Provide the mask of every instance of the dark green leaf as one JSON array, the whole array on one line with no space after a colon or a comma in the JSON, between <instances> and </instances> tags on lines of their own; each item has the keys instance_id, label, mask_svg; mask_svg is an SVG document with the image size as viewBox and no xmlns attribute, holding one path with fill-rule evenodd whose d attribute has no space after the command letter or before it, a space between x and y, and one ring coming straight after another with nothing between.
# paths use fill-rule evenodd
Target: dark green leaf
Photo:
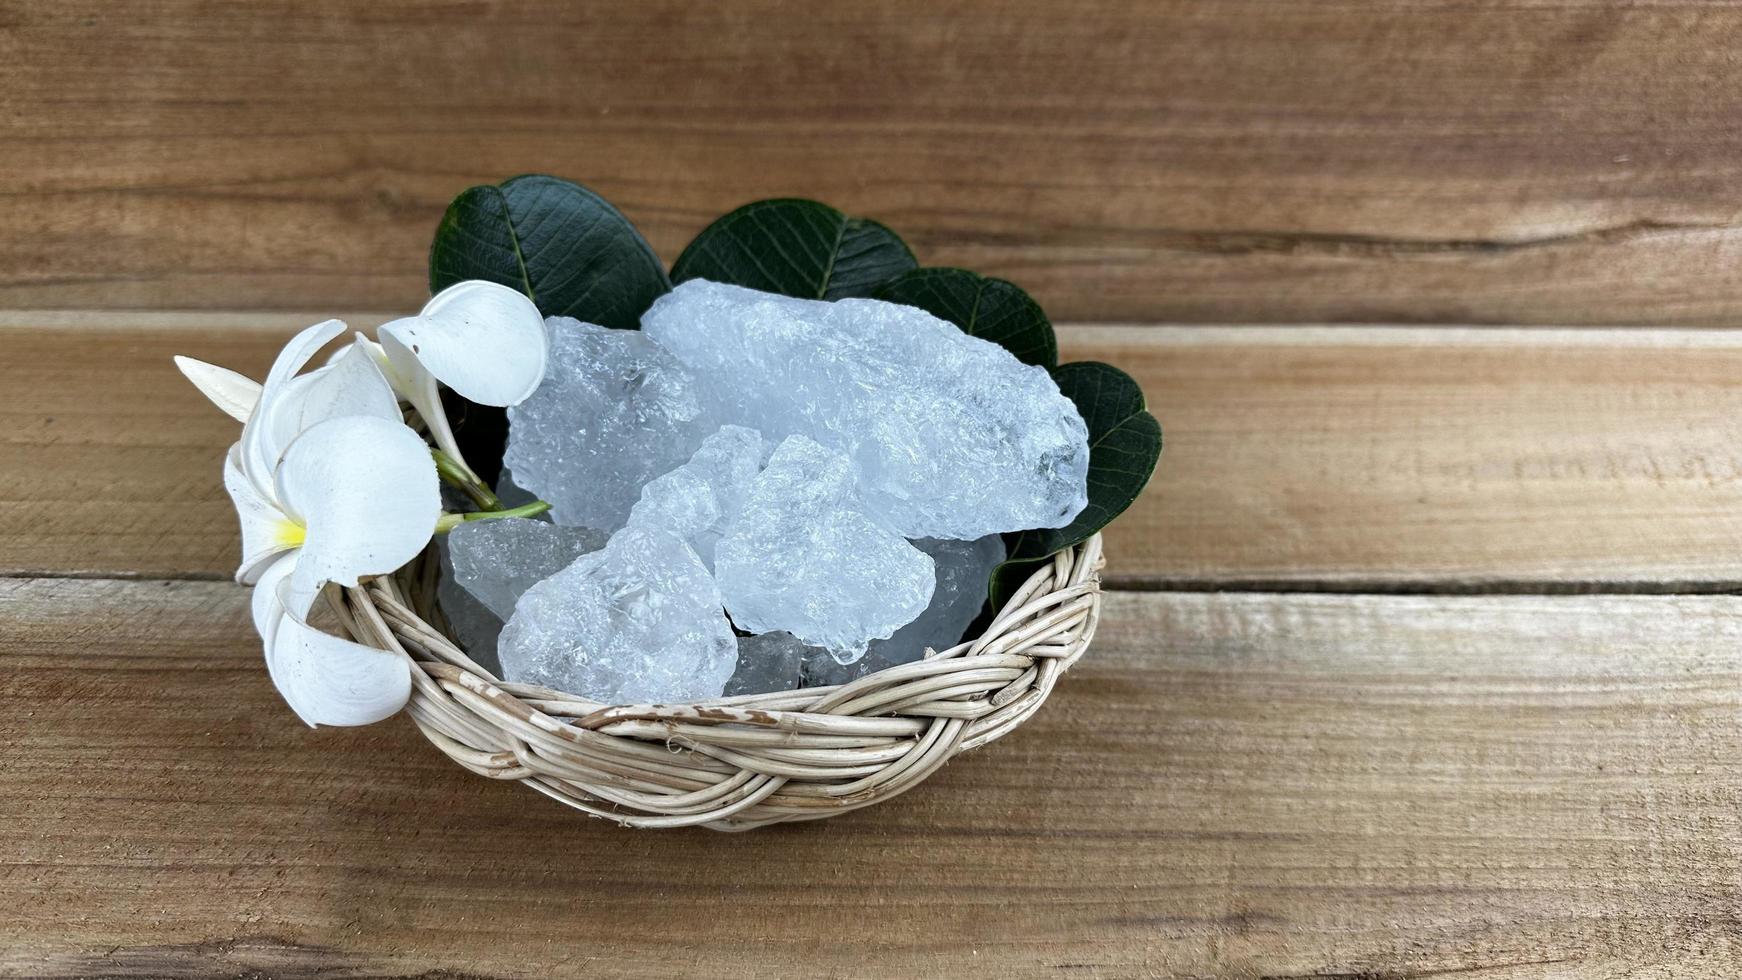
<instances>
[{"instance_id":1,"label":"dark green leaf","mask_svg":"<svg viewBox=\"0 0 1742 980\"><path fill-rule=\"evenodd\" d=\"M485 279L525 291L545 316L566 316L613 328L636 329L642 312L671 287L660 261L633 225L603 198L578 184L541 174L515 177L499 185L480 185L465 190L450 204L437 231L430 253L430 285L433 292L467 279Z\"/></svg>"},{"instance_id":2,"label":"dark green leaf","mask_svg":"<svg viewBox=\"0 0 1742 980\"><path fill-rule=\"evenodd\" d=\"M1088 476L1088 506L1071 524L1061 528L1022 531L1007 537L1009 559L994 571L991 586L994 605L1000 607L1046 557L1086 540L1127 509L1147 485L1162 450L1162 432L1156 419L1146 409L1142 392L1134 380L1115 367L1094 361L1063 364L1051 372L1061 391L1076 404L1087 425L1091 452Z\"/></svg>"},{"instance_id":3,"label":"dark green leaf","mask_svg":"<svg viewBox=\"0 0 1742 980\"><path fill-rule=\"evenodd\" d=\"M949 268L927 268L908 272L886 283L876 294L879 299L917 307L954 324L967 333L1001 345L1023 362L1050 368L1057 364L1057 346L1052 325L1041 307L1026 292L1006 280L982 276L968 270Z\"/></svg>"},{"instance_id":4,"label":"dark green leaf","mask_svg":"<svg viewBox=\"0 0 1742 980\"><path fill-rule=\"evenodd\" d=\"M681 254L672 268L672 282L700 278L808 299L834 299L871 296L881 284L918 266L911 252L895 233L873 220L850 217L820 202L798 199L773 199L750 203L723 216L701 232Z\"/></svg>"}]
</instances>

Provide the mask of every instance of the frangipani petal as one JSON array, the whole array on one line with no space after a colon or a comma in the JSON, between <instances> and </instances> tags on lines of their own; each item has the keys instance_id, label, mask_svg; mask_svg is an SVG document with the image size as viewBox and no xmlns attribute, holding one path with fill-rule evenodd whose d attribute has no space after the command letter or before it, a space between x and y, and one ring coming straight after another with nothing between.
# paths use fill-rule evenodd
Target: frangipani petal
<instances>
[{"instance_id":1,"label":"frangipani petal","mask_svg":"<svg viewBox=\"0 0 1742 980\"><path fill-rule=\"evenodd\" d=\"M384 323L377 331L396 388L427 423L432 441L446 454L464 464L442 405L437 382L445 383L462 397L480 404L505 406L521 403L542 382L549 343L541 316L531 300L511 288L475 279L449 287L430 300L419 315Z\"/></svg>"},{"instance_id":2,"label":"frangipani petal","mask_svg":"<svg viewBox=\"0 0 1742 980\"><path fill-rule=\"evenodd\" d=\"M493 282L474 280L457 283L434 296L418 316L385 323L377 332L391 362L408 378L413 374L403 362L412 361L467 400L484 405L509 406L525 400L541 383L545 372L548 342L542 315L530 299L518 291Z\"/></svg>"},{"instance_id":3,"label":"frangipani petal","mask_svg":"<svg viewBox=\"0 0 1742 980\"><path fill-rule=\"evenodd\" d=\"M293 337L279 353L264 383L264 387L269 388L288 380L302 370L320 349L347 329L343 320L329 319L306 328Z\"/></svg>"},{"instance_id":4,"label":"frangipani petal","mask_svg":"<svg viewBox=\"0 0 1742 980\"><path fill-rule=\"evenodd\" d=\"M353 334L353 343L338 347L328 359L328 366L336 363L355 349L361 349L369 354L396 392L400 390L401 382L395 375L382 346L359 331Z\"/></svg>"},{"instance_id":5,"label":"frangipani petal","mask_svg":"<svg viewBox=\"0 0 1742 980\"><path fill-rule=\"evenodd\" d=\"M370 724L394 715L406 704L411 690L410 664L402 655L365 646L329 635L306 624L306 608L297 613L287 594L291 581L285 578L276 590L286 610L276 629L268 656L269 670L281 695L304 722L310 725L353 726Z\"/></svg>"},{"instance_id":6,"label":"frangipani petal","mask_svg":"<svg viewBox=\"0 0 1742 980\"><path fill-rule=\"evenodd\" d=\"M261 569L251 597L251 613L257 632L264 643L269 670L274 639L285 612L279 593L281 585L295 567L296 555L282 555Z\"/></svg>"},{"instance_id":7,"label":"frangipani petal","mask_svg":"<svg viewBox=\"0 0 1742 980\"><path fill-rule=\"evenodd\" d=\"M221 410L240 422L246 423L260 397L262 389L261 384L229 369L177 354L173 362L194 386Z\"/></svg>"},{"instance_id":8,"label":"frangipani petal","mask_svg":"<svg viewBox=\"0 0 1742 980\"><path fill-rule=\"evenodd\" d=\"M323 583L331 582L354 587L361 576L391 573L419 554L431 539L441 509L437 473L427 445L404 424L367 416L349 416L318 423L296 438L284 453L276 474L277 499L303 522L307 534L290 585L297 602L286 602L292 615L302 615Z\"/></svg>"},{"instance_id":9,"label":"frangipani petal","mask_svg":"<svg viewBox=\"0 0 1742 980\"><path fill-rule=\"evenodd\" d=\"M386 352L389 373L399 394L413 406L428 428L431 441L446 454L457 460L462 458L442 404L436 378L421 366L408 350L391 337L383 334L384 342L381 346Z\"/></svg>"},{"instance_id":10,"label":"frangipani petal","mask_svg":"<svg viewBox=\"0 0 1742 980\"><path fill-rule=\"evenodd\" d=\"M275 643L281 626L287 618L283 603L280 598L280 590L295 565L295 553L281 556L262 571L253 591L251 602L251 611L256 629L262 641L265 663L271 680L292 709L305 724L311 724L301 706L291 699L294 692L288 692L278 670Z\"/></svg>"},{"instance_id":11,"label":"frangipani petal","mask_svg":"<svg viewBox=\"0 0 1742 980\"><path fill-rule=\"evenodd\" d=\"M397 398L369 352L353 345L326 367L289 379L270 393L256 413L260 416L254 435L258 463L275 468L284 451L299 435L321 422L337 418L360 416L379 418L398 424L402 421Z\"/></svg>"},{"instance_id":12,"label":"frangipani petal","mask_svg":"<svg viewBox=\"0 0 1742 980\"><path fill-rule=\"evenodd\" d=\"M240 464L239 443L227 453L224 471L224 485L237 511L242 537L242 561L235 574L236 580L243 584L256 584L266 566L285 552L300 546L303 540L303 529L293 521L272 501L263 496L253 482L246 477Z\"/></svg>"},{"instance_id":13,"label":"frangipani petal","mask_svg":"<svg viewBox=\"0 0 1742 980\"><path fill-rule=\"evenodd\" d=\"M269 404L279 397L285 385L311 360L321 347L345 331L346 327L343 321L331 319L306 328L290 340L278 355L263 384L259 401ZM258 405L243 426L241 460L243 471L264 496L271 496L271 474L283 445L271 446L263 431L261 417L264 413Z\"/></svg>"}]
</instances>

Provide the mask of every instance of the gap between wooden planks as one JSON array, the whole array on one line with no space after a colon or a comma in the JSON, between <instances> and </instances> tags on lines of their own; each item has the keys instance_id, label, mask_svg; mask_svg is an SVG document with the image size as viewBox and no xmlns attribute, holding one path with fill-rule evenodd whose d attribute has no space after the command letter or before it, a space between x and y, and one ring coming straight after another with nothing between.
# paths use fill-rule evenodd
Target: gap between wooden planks
<instances>
[{"instance_id":1,"label":"gap between wooden planks","mask_svg":"<svg viewBox=\"0 0 1742 980\"><path fill-rule=\"evenodd\" d=\"M1151 489L1109 532L1110 583L1126 588L1388 591L1724 591L1742 588L1742 331L1341 327L1061 327L1064 357L1112 361L1138 378L1166 432L1167 447ZM217 472L238 427L201 399L169 365L172 353L189 353L260 376L283 339L313 317L284 314L149 314L62 311L0 313L0 524L0 574L218 578L234 569L237 530ZM383 317L352 316L355 327Z\"/></svg>"},{"instance_id":2,"label":"gap between wooden planks","mask_svg":"<svg viewBox=\"0 0 1742 980\"><path fill-rule=\"evenodd\" d=\"M402 719L366 729L308 731L275 698L249 633L246 592L230 583L0 579L0 903L0 976L304 975L407 976L444 966L478 977L738 975L1344 977L1734 977L1742 959L1742 598L1709 596L1393 596L1113 593L1095 646L1031 723L891 803L833 821L732 836L699 831L635 833L575 814L518 786L479 779L449 764Z\"/></svg>"}]
</instances>

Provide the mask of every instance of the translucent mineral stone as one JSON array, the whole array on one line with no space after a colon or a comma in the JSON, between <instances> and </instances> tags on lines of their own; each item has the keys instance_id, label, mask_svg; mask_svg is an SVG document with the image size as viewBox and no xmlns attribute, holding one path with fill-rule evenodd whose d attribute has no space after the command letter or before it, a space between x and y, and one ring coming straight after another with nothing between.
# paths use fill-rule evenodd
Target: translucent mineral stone
<instances>
[{"instance_id":1,"label":"translucent mineral stone","mask_svg":"<svg viewBox=\"0 0 1742 980\"><path fill-rule=\"evenodd\" d=\"M814 651L806 657L803 686L839 685L886 668L923 659L926 649L945 650L960 642L986 602L991 571L1007 556L1001 535L990 535L974 541L919 539L912 543L934 560L936 585L932 600L924 612L887 639L873 641L864 657L849 665L842 665L820 651Z\"/></svg>"},{"instance_id":2,"label":"translucent mineral stone","mask_svg":"<svg viewBox=\"0 0 1742 980\"><path fill-rule=\"evenodd\" d=\"M684 538L711 570L718 540L738 514L761 465L764 453L762 437L754 430L728 424L706 438L689 461L646 484L628 519L637 526L664 528Z\"/></svg>"},{"instance_id":3,"label":"translucent mineral stone","mask_svg":"<svg viewBox=\"0 0 1742 980\"><path fill-rule=\"evenodd\" d=\"M1007 351L916 308L862 298L831 302L797 299L692 279L658 300L643 317L643 331L691 369L703 409L719 421L754 427L771 441L799 433L846 453L858 467L863 504L904 536L972 539L1007 530L1065 526L1087 505L1088 431L1079 413L1042 368L1023 364Z\"/></svg>"},{"instance_id":4,"label":"translucent mineral stone","mask_svg":"<svg viewBox=\"0 0 1742 980\"><path fill-rule=\"evenodd\" d=\"M820 655L832 664L834 660L818 648L808 646L788 632L775 632L739 638L737 666L724 691L726 696L769 693L799 688L807 654Z\"/></svg>"},{"instance_id":5,"label":"translucent mineral stone","mask_svg":"<svg viewBox=\"0 0 1742 980\"><path fill-rule=\"evenodd\" d=\"M502 620L512 616L519 597L538 582L569 566L576 558L606 546L608 534L585 527L570 527L531 519L507 518L459 524L446 538L455 580Z\"/></svg>"},{"instance_id":6,"label":"translucent mineral stone","mask_svg":"<svg viewBox=\"0 0 1742 980\"><path fill-rule=\"evenodd\" d=\"M508 410L510 428L504 460L517 485L552 504L551 517L559 523L615 530L623 526L645 483L688 460L704 436L719 426L704 419L689 372L674 358L641 332L609 329L565 318L552 318L546 322L551 342L546 378L529 399Z\"/></svg>"},{"instance_id":7,"label":"translucent mineral stone","mask_svg":"<svg viewBox=\"0 0 1742 980\"><path fill-rule=\"evenodd\" d=\"M943 651L959 642L968 626L976 619L987 600L991 572L1007 555L1001 535L991 534L976 540L920 539L911 543L934 560L936 584L931 601L924 612L889 638L873 643L873 652L890 665L921 659L927 647Z\"/></svg>"},{"instance_id":8,"label":"translucent mineral stone","mask_svg":"<svg viewBox=\"0 0 1742 980\"><path fill-rule=\"evenodd\" d=\"M532 587L522 596L500 638L499 653L508 680L551 687L605 703L682 702L719 696L735 668L738 643L722 611L718 588L694 551L674 534L656 529L629 527L614 534L604 549L582 556L566 568Z\"/></svg>"},{"instance_id":9,"label":"translucent mineral stone","mask_svg":"<svg viewBox=\"0 0 1742 980\"><path fill-rule=\"evenodd\" d=\"M510 471L504 467L501 473L494 491L503 509L513 508L538 501L538 497L520 486L515 482Z\"/></svg>"},{"instance_id":10,"label":"translucent mineral stone","mask_svg":"<svg viewBox=\"0 0 1742 980\"><path fill-rule=\"evenodd\" d=\"M438 548L441 559L441 570L437 585L437 601L450 627L450 636L463 651L482 667L500 677L500 664L497 658L497 642L504 621L455 580L446 538L438 538Z\"/></svg>"},{"instance_id":11,"label":"translucent mineral stone","mask_svg":"<svg viewBox=\"0 0 1742 980\"><path fill-rule=\"evenodd\" d=\"M828 648L839 661L850 662L862 655L871 640L887 637L925 610L933 591L933 561L882 522L865 513L855 493L853 466L845 456L800 435L784 439L753 483L737 522L717 545L715 571L728 613L739 627L754 634L784 630L810 644Z\"/></svg>"}]
</instances>

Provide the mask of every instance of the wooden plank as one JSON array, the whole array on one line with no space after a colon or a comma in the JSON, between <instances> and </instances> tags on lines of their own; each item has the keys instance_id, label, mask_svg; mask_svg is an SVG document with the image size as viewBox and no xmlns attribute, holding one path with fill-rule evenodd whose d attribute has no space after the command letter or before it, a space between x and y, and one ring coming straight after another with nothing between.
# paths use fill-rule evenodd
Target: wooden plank
<instances>
[{"instance_id":1,"label":"wooden plank","mask_svg":"<svg viewBox=\"0 0 1742 980\"><path fill-rule=\"evenodd\" d=\"M1734 589L1742 582L1742 433L1734 422L1742 408L1742 332L1354 328L1262 329L1168 328L1151 331L1096 328L1066 334L1067 357L1111 360L1138 377L1168 435L1160 476L1110 537L1118 580L1126 584L1261 587L1674 590Z\"/></svg>"},{"instance_id":2,"label":"wooden plank","mask_svg":"<svg viewBox=\"0 0 1742 980\"><path fill-rule=\"evenodd\" d=\"M1129 586L1381 589L1732 589L1742 580L1742 332L1378 328L1065 328L1065 357L1113 361L1139 378L1166 430L1168 444L1157 480L1135 508L1114 525L1109 550L1113 582ZM171 353L190 353L261 376L276 347L307 318L287 315L170 315L62 313L0 315L0 526L0 573L221 577L233 570L237 547L233 513L219 483L218 462L238 427L204 403L169 365Z\"/></svg>"},{"instance_id":3,"label":"wooden plank","mask_svg":"<svg viewBox=\"0 0 1742 980\"><path fill-rule=\"evenodd\" d=\"M121 8L72 3L0 3L0 305L16 307L401 308L421 298L426 245L445 203L464 186L534 169L583 179L623 206L669 260L709 218L754 197L806 194L884 219L907 234L927 263L969 266L1022 281L1059 319L1733 324L1742 312L1742 237L1736 222L1742 150L1742 6L1700 0L1320 3L896 1L796 11L786 2L573 4L560 0L211 3L157 0Z\"/></svg>"},{"instance_id":4,"label":"wooden plank","mask_svg":"<svg viewBox=\"0 0 1742 980\"><path fill-rule=\"evenodd\" d=\"M1735 977L1742 960L1735 918L1742 892L1742 605L1736 597L1405 597L1114 593L1095 647L1031 724L889 804L821 824L726 836L700 831L634 833L572 813L522 787L479 779L446 762L403 719L362 730L305 730L274 697L250 635L243 590L228 583L0 580L0 734L0 976L290 975L399 976L442 967L468 976L737 975L1380 977Z\"/></svg>"}]
</instances>

